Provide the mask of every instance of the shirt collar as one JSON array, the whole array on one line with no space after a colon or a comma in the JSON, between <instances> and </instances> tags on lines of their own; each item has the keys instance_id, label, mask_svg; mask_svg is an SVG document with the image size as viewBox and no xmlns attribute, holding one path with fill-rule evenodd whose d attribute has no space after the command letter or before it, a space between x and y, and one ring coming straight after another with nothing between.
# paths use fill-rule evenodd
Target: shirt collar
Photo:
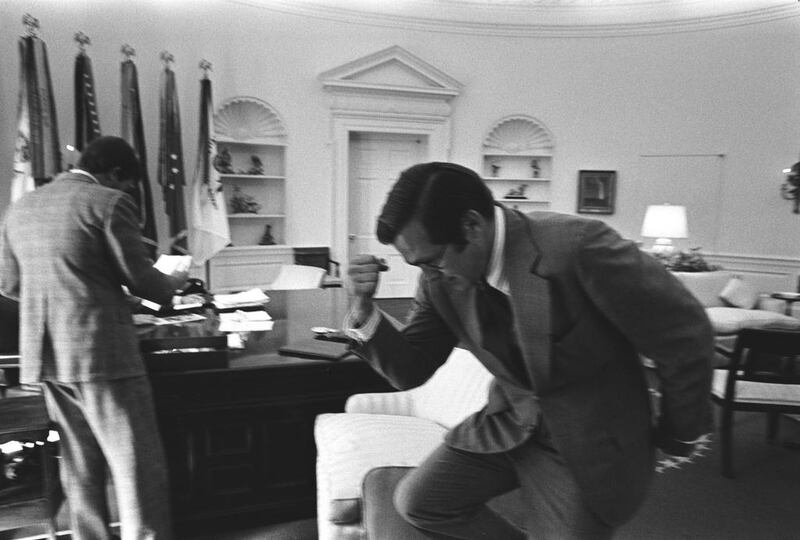
<instances>
[{"instance_id":1,"label":"shirt collar","mask_svg":"<svg viewBox=\"0 0 800 540\"><path fill-rule=\"evenodd\" d=\"M92 180L95 183L100 184L100 183L95 176L88 172L84 170L78 168L74 168L69 170L69 172L73 174L77 174L85 176Z\"/></svg>"},{"instance_id":2,"label":"shirt collar","mask_svg":"<svg viewBox=\"0 0 800 540\"><path fill-rule=\"evenodd\" d=\"M486 280L489 285L508 295L509 293L508 283L504 271L504 261L503 256L505 245L506 231L504 210L499 206L494 206L494 220L495 226L494 237L494 241L488 267Z\"/></svg>"}]
</instances>

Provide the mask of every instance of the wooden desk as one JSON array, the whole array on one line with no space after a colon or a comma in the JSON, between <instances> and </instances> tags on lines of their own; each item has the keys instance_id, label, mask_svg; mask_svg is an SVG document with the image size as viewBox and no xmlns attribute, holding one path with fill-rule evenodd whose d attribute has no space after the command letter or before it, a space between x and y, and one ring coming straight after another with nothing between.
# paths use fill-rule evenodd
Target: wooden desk
<instances>
[{"instance_id":1,"label":"wooden desk","mask_svg":"<svg viewBox=\"0 0 800 540\"><path fill-rule=\"evenodd\" d=\"M293 358L277 355L278 347L311 336L311 326L339 327L346 309L347 299L344 289L320 289L311 291L271 291L267 310L275 321L273 331L249 334L244 351L232 352L228 368L190 371L153 373L151 377L159 420L168 460L175 525L179 536L219 529L284 521L315 516L316 506L314 420L319 413L341 412L347 397L354 393L388 391L392 388L364 362L354 357L334 362ZM213 331L213 324L203 323L189 328L157 328L159 334L188 332L196 335Z\"/></svg>"}]
</instances>

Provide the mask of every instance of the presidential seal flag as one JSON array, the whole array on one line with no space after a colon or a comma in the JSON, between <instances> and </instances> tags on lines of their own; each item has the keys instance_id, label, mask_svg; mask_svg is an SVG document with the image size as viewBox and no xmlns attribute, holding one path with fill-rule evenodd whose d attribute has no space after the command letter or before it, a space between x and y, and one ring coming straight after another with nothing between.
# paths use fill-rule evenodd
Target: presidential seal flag
<instances>
[{"instance_id":1,"label":"presidential seal flag","mask_svg":"<svg viewBox=\"0 0 800 540\"><path fill-rule=\"evenodd\" d=\"M140 180L137 191L132 194L138 205L139 211L139 223L142 230L142 237L147 247L151 257L155 260L158 254L158 243L156 225L153 210L152 194L147 164L147 157L139 92L138 78L136 66L131 58L135 51L127 44L121 51L128 57L121 64L121 136L133 147L137 154L140 162Z\"/></svg>"},{"instance_id":2,"label":"presidential seal flag","mask_svg":"<svg viewBox=\"0 0 800 540\"><path fill-rule=\"evenodd\" d=\"M158 164L158 181L162 189L166 212L169 222L170 233L169 250L172 255L188 255L187 242L187 232L185 206L183 195L183 188L185 181L183 162L181 130L179 107L174 71L169 67L174 58L169 52L161 52L161 58L165 65L161 74L160 89L160 140Z\"/></svg>"},{"instance_id":3,"label":"presidential seal flag","mask_svg":"<svg viewBox=\"0 0 800 540\"><path fill-rule=\"evenodd\" d=\"M201 265L230 243L230 233L220 175L213 165L217 150L213 127L213 105L211 80L207 77L211 64L204 60L199 66L206 72L200 83L201 90L198 153L196 166L191 193L191 228L189 236L189 250L196 265Z\"/></svg>"},{"instance_id":4,"label":"presidential seal flag","mask_svg":"<svg viewBox=\"0 0 800 540\"><path fill-rule=\"evenodd\" d=\"M26 14L23 21L28 30L28 35L21 37L18 42L20 57L20 82L18 106L17 136L14 154L14 170L11 189L11 202L15 201L27 192L51 180L61 169L61 158L55 105L53 99L52 85L45 43L35 34L39 26L38 20Z\"/></svg>"},{"instance_id":5,"label":"presidential seal flag","mask_svg":"<svg viewBox=\"0 0 800 540\"><path fill-rule=\"evenodd\" d=\"M90 39L82 31L75 34L74 40L79 44L79 52L76 57L74 71L75 103L75 138L74 147L81 153L89 142L101 135L100 125L97 110L95 90L91 62L85 51L85 46L90 43Z\"/></svg>"}]
</instances>

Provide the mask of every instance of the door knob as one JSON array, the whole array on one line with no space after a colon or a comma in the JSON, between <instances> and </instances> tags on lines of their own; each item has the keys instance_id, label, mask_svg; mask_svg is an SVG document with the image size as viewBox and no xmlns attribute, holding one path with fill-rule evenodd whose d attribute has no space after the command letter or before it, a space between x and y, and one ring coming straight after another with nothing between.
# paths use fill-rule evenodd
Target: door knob
<instances>
[{"instance_id":1,"label":"door knob","mask_svg":"<svg viewBox=\"0 0 800 540\"><path fill-rule=\"evenodd\" d=\"M354 241L356 239L356 235L354 234L350 234L349 233L348 238L350 241Z\"/></svg>"}]
</instances>

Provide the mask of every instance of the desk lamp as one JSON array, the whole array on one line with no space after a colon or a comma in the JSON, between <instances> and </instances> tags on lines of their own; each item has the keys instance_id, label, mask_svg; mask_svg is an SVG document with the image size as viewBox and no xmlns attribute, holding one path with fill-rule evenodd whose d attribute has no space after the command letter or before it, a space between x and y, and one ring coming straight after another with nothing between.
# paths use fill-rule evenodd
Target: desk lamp
<instances>
[{"instance_id":1,"label":"desk lamp","mask_svg":"<svg viewBox=\"0 0 800 540\"><path fill-rule=\"evenodd\" d=\"M679 205L664 204L658 205L648 205L642 226L641 235L645 237L656 238L651 250L652 254L671 255L675 250L672 239L677 238L688 238L686 207Z\"/></svg>"}]
</instances>

